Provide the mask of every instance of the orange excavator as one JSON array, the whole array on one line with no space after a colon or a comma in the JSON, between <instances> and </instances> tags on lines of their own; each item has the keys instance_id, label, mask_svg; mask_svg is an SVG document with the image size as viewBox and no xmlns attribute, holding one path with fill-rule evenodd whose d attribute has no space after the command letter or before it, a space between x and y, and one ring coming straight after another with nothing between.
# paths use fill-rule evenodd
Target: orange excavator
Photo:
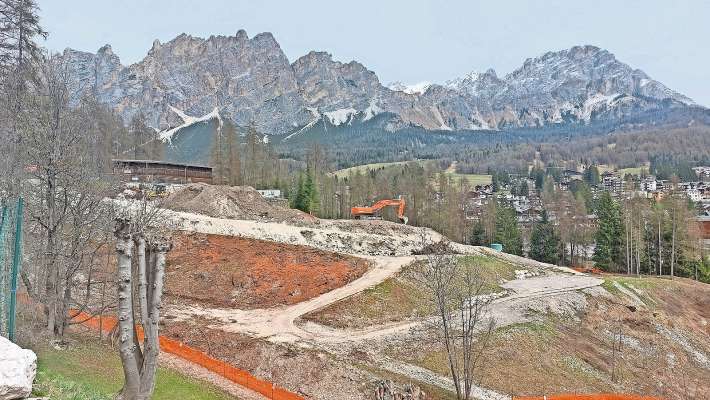
<instances>
[{"instance_id":1,"label":"orange excavator","mask_svg":"<svg viewBox=\"0 0 710 400\"><path fill-rule=\"evenodd\" d=\"M381 219L380 212L384 207L398 207L398 218L406 225L409 219L404 215L406 203L403 197L400 195L398 199L384 199L377 202L373 205L369 207L365 206L364 207L356 206L351 208L351 214L354 219Z\"/></svg>"}]
</instances>

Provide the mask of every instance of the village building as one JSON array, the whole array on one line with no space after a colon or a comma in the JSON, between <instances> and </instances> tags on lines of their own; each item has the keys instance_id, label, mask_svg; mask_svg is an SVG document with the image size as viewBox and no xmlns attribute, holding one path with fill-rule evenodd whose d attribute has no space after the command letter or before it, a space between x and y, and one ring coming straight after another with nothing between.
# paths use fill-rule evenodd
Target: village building
<instances>
[{"instance_id":1,"label":"village building","mask_svg":"<svg viewBox=\"0 0 710 400\"><path fill-rule=\"evenodd\" d=\"M128 182L149 183L161 183L182 184L202 182L211 184L213 177L213 169L209 166L178 163L152 160L114 159L112 162L112 173L122 181Z\"/></svg>"}]
</instances>

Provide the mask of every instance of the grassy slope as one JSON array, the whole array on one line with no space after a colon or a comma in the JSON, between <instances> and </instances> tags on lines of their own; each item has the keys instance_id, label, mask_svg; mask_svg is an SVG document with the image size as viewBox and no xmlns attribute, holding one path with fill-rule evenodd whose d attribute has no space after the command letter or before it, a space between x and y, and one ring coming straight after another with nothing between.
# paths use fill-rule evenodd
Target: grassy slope
<instances>
[{"instance_id":1,"label":"grassy slope","mask_svg":"<svg viewBox=\"0 0 710 400\"><path fill-rule=\"evenodd\" d=\"M34 389L34 396L45 396L55 400L76 400L111 399L120 389L124 380L118 352L106 346L94 343L80 343L66 350L59 350L49 347L34 349L38 356L38 372ZM159 368L153 400L223 400L235 398L208 383L191 378L168 368Z\"/></svg>"},{"instance_id":2,"label":"grassy slope","mask_svg":"<svg viewBox=\"0 0 710 400\"><path fill-rule=\"evenodd\" d=\"M616 173L623 177L627 174L635 175L640 176L643 172L648 173L648 168L646 167L630 167L632 168L628 168L618 169Z\"/></svg>"},{"instance_id":3,"label":"grassy slope","mask_svg":"<svg viewBox=\"0 0 710 400\"><path fill-rule=\"evenodd\" d=\"M349 176L349 175L358 171L362 173L373 170L382 169L395 166L404 165L410 163L421 163L428 162L425 160L418 161L409 161L387 162L366 164L342 169L333 172L332 174L338 176L338 178L344 178Z\"/></svg>"},{"instance_id":4,"label":"grassy slope","mask_svg":"<svg viewBox=\"0 0 710 400\"><path fill-rule=\"evenodd\" d=\"M406 267L395 276L363 292L305 316L306 319L330 326L341 328L358 328L385 323L402 321L423 313L428 314L423 300L426 299L426 292L416 280L416 266L411 265ZM481 275L487 283L487 291L500 291L498 284L501 279L513 279L515 267L494 258L482 256L466 256L459 258L460 262L467 263L475 263L480 267Z\"/></svg>"},{"instance_id":5,"label":"grassy slope","mask_svg":"<svg viewBox=\"0 0 710 400\"><path fill-rule=\"evenodd\" d=\"M480 185L487 185L492 183L492 175L478 174L469 174L451 173L450 175L458 182L462 180L467 180L469 185L473 187Z\"/></svg>"},{"instance_id":6,"label":"grassy slope","mask_svg":"<svg viewBox=\"0 0 710 400\"><path fill-rule=\"evenodd\" d=\"M409 161L391 162L375 163L360 165L335 171L331 173L339 178L347 178L350 174L358 172L364 173L372 170L385 169L390 167L399 166L409 163L421 163L434 162L430 160L420 160L416 161ZM483 174L463 174L447 170L446 174L452 176L457 183L463 180L468 181L468 184L473 187L480 185L487 185L492 183L492 176ZM432 178L432 182L436 182L436 174Z\"/></svg>"},{"instance_id":7,"label":"grassy slope","mask_svg":"<svg viewBox=\"0 0 710 400\"><path fill-rule=\"evenodd\" d=\"M507 394L520 395L537 395L559 393L625 392L657 396L670 399L705 398L694 395L710 393L710 384L707 380L707 369L700 364L682 347L657 332L656 324L687 336L694 347L705 352L710 351L710 342L702 339L707 328L703 323L708 317L710 286L686 280L672 280L647 277L605 276L604 287L612 297L586 297L589 303L585 312L574 315L544 314L542 321L510 325L495 330L480 378L484 386ZM426 351L404 349L389 355L447 376L449 372L445 350L437 343L433 342L422 346ZM612 331L620 330L626 339L615 367L612 350L614 337ZM628 306L633 303L615 286L614 282L635 293L647 306L634 309ZM611 372L616 367L616 378L612 381Z\"/></svg>"}]
</instances>

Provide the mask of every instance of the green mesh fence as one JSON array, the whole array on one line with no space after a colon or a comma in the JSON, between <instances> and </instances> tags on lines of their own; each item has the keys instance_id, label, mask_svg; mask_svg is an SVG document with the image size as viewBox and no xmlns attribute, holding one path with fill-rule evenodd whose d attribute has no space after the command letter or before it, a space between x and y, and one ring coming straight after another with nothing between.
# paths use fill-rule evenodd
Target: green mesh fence
<instances>
[{"instance_id":1,"label":"green mesh fence","mask_svg":"<svg viewBox=\"0 0 710 400\"><path fill-rule=\"evenodd\" d=\"M10 199L0 200L0 335L7 337L14 341L15 323L16 294L22 259L22 229L23 201L21 197L17 199Z\"/></svg>"}]
</instances>

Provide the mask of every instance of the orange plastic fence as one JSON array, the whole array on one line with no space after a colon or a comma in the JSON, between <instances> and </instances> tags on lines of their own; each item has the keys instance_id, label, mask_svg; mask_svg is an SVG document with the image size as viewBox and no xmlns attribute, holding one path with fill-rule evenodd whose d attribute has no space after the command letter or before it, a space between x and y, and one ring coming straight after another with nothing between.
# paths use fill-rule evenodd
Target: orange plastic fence
<instances>
[{"instance_id":1,"label":"orange plastic fence","mask_svg":"<svg viewBox=\"0 0 710 400\"><path fill-rule=\"evenodd\" d=\"M200 351L175 340L159 335L159 342L161 350L180 357L203 367L228 379L233 382L250 389L274 400L305 400L303 397L276 386L272 383L255 377L248 372L237 368L220 360L215 359ZM72 311L73 320L81 323L85 326L95 329L100 329L105 332L110 332L118 323L115 317L106 316L94 317L82 312ZM142 340L143 333L139 326L138 332L139 340Z\"/></svg>"},{"instance_id":2,"label":"orange plastic fence","mask_svg":"<svg viewBox=\"0 0 710 400\"><path fill-rule=\"evenodd\" d=\"M541 396L519 397L513 397L513 400L662 400L659 398L646 396L615 394L560 394L558 395Z\"/></svg>"}]
</instances>

